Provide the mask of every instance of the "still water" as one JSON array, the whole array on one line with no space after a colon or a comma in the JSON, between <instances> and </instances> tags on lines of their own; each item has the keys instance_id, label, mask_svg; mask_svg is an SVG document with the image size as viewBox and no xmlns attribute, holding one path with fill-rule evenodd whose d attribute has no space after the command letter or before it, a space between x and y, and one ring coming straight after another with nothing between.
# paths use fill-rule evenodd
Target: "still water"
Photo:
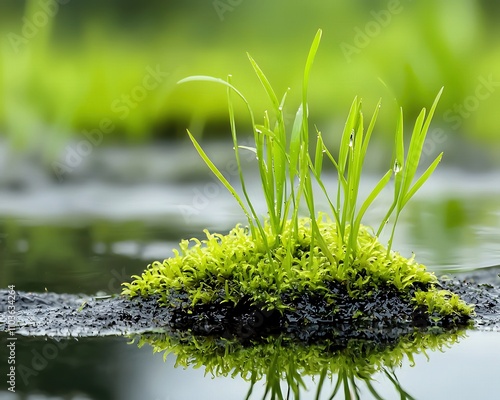
<instances>
[{"instance_id":1,"label":"still water","mask_svg":"<svg viewBox=\"0 0 500 400\"><path fill-rule=\"evenodd\" d=\"M187 160L184 152L148 152L149 165L120 152L102 157L107 163L97 172L84 165L61 183L29 167L22 175L12 174L0 182L0 288L12 285L22 291L95 294L120 292L120 283L139 273L153 260L169 257L180 239L201 236L204 228L224 233L244 218L233 199L207 175L192 152ZM174 368L175 355L170 354L164 362L161 354L154 354L148 344L141 348L120 337L86 338L63 340L18 337L16 344L16 394L7 391L6 378L0 385L0 399L121 399L125 400L244 399L250 387L250 383L240 378L205 376L204 368ZM500 264L500 172L490 171L475 174L444 166L412 201L402 216L393 247L405 255L416 254L418 260L440 275L462 273ZM500 358L500 332L469 332L450 348L414 355L414 365L407 359L393 372L403 390L416 399L494 399L499 397L498 362ZM306 389L300 393L303 399L330 398L336 379L324 383L319 398L316 394L319 377L303 376ZM400 399L401 395L387 376L381 373L373 376L376 392L384 399ZM368 225L377 223L391 199L389 192L380 199L365 221ZM0 364L3 378L8 370L7 336L2 334ZM257 383L250 398L258 399L264 395L264 385ZM360 398L374 398L363 382L359 382ZM250 192L258 195L259 185L255 177L249 175ZM367 192L376 180L375 176L364 181ZM223 164L231 152L221 152L219 159ZM264 205L256 198L257 209L264 214ZM345 398L342 389L336 398Z\"/></svg>"}]
</instances>

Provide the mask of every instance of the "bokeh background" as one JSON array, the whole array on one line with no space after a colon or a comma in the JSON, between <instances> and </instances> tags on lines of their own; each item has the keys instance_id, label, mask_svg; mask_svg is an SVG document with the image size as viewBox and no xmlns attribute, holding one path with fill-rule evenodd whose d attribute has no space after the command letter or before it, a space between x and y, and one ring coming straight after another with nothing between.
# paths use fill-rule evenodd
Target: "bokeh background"
<instances>
[{"instance_id":1,"label":"bokeh background","mask_svg":"<svg viewBox=\"0 0 500 400\"><path fill-rule=\"evenodd\" d=\"M317 29L324 29L323 39L313 70L309 95L312 119L327 137L336 135L332 126L341 126L354 96L363 97L365 111L369 114L380 97L384 100L378 128L379 136L389 138L394 130L396 113L399 104L405 109L406 121L412 121L423 106L429 106L440 87L446 87L433 125L444 130L446 138L474 151L469 160L477 159L479 165L498 165L500 143L498 111L500 104L500 38L498 30L499 4L487 0L389 1L273 1L251 0L171 1L87 0L6 0L1 3L0 23L2 40L0 70L0 135L16 150L38 152L47 164L68 155L67 142L87 139L86 132L99 130L106 134L98 145L108 146L118 142L132 144L157 140L186 139L185 129L190 126L196 134L210 138L228 136L225 90L208 84L175 85L179 79L196 73L224 78L231 74L235 85L249 98L258 115L270 106L247 60L246 51L256 59L280 95L290 88L288 107L292 116L298 104L302 72L308 48ZM248 126L248 119L240 103L237 107L243 129Z\"/></svg>"},{"instance_id":2,"label":"bokeh background","mask_svg":"<svg viewBox=\"0 0 500 400\"><path fill-rule=\"evenodd\" d=\"M334 153L353 97L361 96L367 120L381 97L382 106L368 154L364 192L391 166L392 143L399 107L404 107L407 136L421 107L429 107L441 87L445 88L424 147L422 163L425 168L442 150L445 154L438 172L414 199L398 229L395 247L408 255L417 250L420 261L439 271L459 270L498 264L498 191L500 187L500 38L498 24L500 7L494 2L474 0L407 0L328 2L224 0L198 1L48 0L2 1L0 17L0 252L0 286L23 281L23 289L94 293L100 290L117 293L121 283L153 260L168 257L181 238L203 236L203 228L224 232L245 219L232 197L213 178L186 136L188 127L226 175L238 187L231 147L225 88L207 82L176 84L182 77L203 74L226 79L227 75L249 100L258 119L271 106L245 54L249 52L265 72L279 96L289 90L284 112L290 125L300 101L303 70L308 49L318 28L323 29L323 38L312 70L309 92L310 118ZM250 172L251 192L259 213L266 215L252 153L246 152L243 167ZM249 145L250 119L242 101L235 101L240 143ZM376 226L392 199L388 192L365 222Z\"/></svg>"},{"instance_id":3,"label":"bokeh background","mask_svg":"<svg viewBox=\"0 0 500 400\"><path fill-rule=\"evenodd\" d=\"M500 2L485 0L353 0L349 1L291 0L0 0L0 289L12 284L20 291L98 294L119 294L122 283L154 261L170 257L181 239L204 236L203 229L224 233L246 219L231 195L212 177L185 134L188 127L235 186L239 187L234 165L225 89L210 83L175 84L189 75L232 76L232 82L247 96L258 119L270 105L245 53L250 53L267 75L279 97L289 89L285 111L290 125L300 101L303 69L310 43L319 27L324 34L312 71L309 92L309 116L334 154L352 99L361 96L366 120L381 97L382 105L368 153L360 195L365 196L391 164L393 135L400 105L404 110L407 136L422 106L429 108L441 87L445 88L424 147L422 163L425 168L442 150L445 156L435 174L407 206L399 221L393 248L415 258L440 276L500 265ZM165 363L147 347L126 346L127 338L94 338L68 342L29 382L18 376L18 397L0 386L0 399L192 399L202 393L208 398L232 399L243 398L249 387L240 380L203 378L203 370L174 370L174 355ZM458 351L432 355L432 364L421 355L418 367L401 370L402 381L417 398L495 398L499 390L496 376L498 335L477 332ZM248 186L258 214L266 215L253 154L241 152ZM59 342L18 337L17 365L32 366L38 352ZM389 188L365 217L365 224L378 226L393 198ZM235 102L240 143L251 147L249 118L242 102ZM324 176L328 189L337 187L329 170ZM7 366L6 346L0 346L0 365ZM395 394L390 382L385 382L386 393ZM328 206L319 199L317 210Z\"/></svg>"}]
</instances>

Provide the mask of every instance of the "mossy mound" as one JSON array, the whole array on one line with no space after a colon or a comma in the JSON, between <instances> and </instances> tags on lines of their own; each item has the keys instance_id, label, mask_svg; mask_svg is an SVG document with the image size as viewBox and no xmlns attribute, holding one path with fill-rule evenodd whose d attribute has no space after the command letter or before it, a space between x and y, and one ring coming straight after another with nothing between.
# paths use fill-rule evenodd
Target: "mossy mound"
<instances>
[{"instance_id":1,"label":"mossy mound","mask_svg":"<svg viewBox=\"0 0 500 400\"><path fill-rule=\"evenodd\" d=\"M473 309L452 292L441 289L436 276L412 258L408 259L395 252L388 252L367 227L361 226L358 236L357 253L351 255L348 263L345 259L345 250L334 223L323 218L317 220L322 237L334 257L334 264L325 256L318 245L311 245L314 241L310 220L306 218L299 220L298 226L284 228L285 234L273 238L269 225L265 225L266 239L261 242L253 240L246 228L237 226L226 235L205 232L207 238L201 241L196 239L185 240L180 243L180 250L174 250L174 257L149 265L141 277L135 275L133 283L125 283L124 294L131 296L158 296L163 305L192 312L198 305L225 305L233 308L244 303L265 310L276 310L283 311L296 308L295 301L305 295L322 298L333 310L339 309L345 296L340 296L339 291L344 292L351 301L362 301L383 290L396 294L404 303L412 305L414 309L426 315L431 326L446 317L447 325L453 325L453 320L462 323L472 316Z\"/></svg>"}]
</instances>

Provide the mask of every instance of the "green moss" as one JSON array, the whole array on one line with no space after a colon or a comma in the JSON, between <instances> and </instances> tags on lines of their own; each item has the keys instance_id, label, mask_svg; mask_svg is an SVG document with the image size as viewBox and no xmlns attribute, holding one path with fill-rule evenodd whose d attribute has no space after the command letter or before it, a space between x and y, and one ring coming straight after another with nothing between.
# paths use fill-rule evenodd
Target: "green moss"
<instances>
[{"instance_id":1,"label":"green moss","mask_svg":"<svg viewBox=\"0 0 500 400\"><path fill-rule=\"evenodd\" d=\"M151 264L141 276L134 276L135 280L131 283L125 283L123 293L130 296L159 296L164 305L179 306L180 296L191 308L198 304L208 304L228 302L234 305L245 299L265 309L285 309L282 296L286 293L296 297L306 292L324 296L335 302L334 296L327 288L326 283L333 281L344 285L353 299L369 295L375 288L391 286L415 303L415 307L423 307L434 317L454 315L458 316L471 315L474 309L462 301L456 294L440 289L436 276L412 258L408 259L395 252L387 254L387 250L371 232L369 227L361 226L358 235L358 252L350 255L350 262L346 263L345 250L334 223L322 216L316 220L324 240L334 257L335 263L331 263L318 245L311 245L313 235L310 219L304 218L299 220L297 235L288 233L293 230L285 228L281 237L273 237L269 225L265 224L267 247L261 242L255 241L246 229L238 225L226 235L212 234L205 230L206 239L201 241L196 239L181 241L179 250L174 250L175 257Z\"/></svg>"},{"instance_id":2,"label":"green moss","mask_svg":"<svg viewBox=\"0 0 500 400\"><path fill-rule=\"evenodd\" d=\"M465 336L464 331L455 331L437 335L418 332L403 336L393 343L381 343L352 339L340 345L336 341L328 340L305 344L283 335L275 337L269 336L249 346L235 341L210 337L197 337L185 333L177 335L167 334L148 334L135 336L134 339L140 348L145 344L151 345L154 352L163 353L164 359L170 354L176 355L176 366L200 368L204 367L206 373L216 376L240 376L251 383L253 387L257 381L264 379L267 387L276 393L281 391L279 382L285 382L296 392L307 389L303 381L304 376L319 376L317 383L320 389L327 379L337 379L337 384L342 383L353 391L358 392L356 380L364 381L369 388L374 374L381 372L388 374L407 360L413 365L415 354L437 351L444 351ZM398 391L403 392L402 387L395 387ZM297 392L294 398L299 398Z\"/></svg>"},{"instance_id":3,"label":"green moss","mask_svg":"<svg viewBox=\"0 0 500 400\"><path fill-rule=\"evenodd\" d=\"M227 80L208 76L192 76L179 82L205 81L222 85L227 91L231 133L241 187L242 197L207 155L192 134L187 132L194 146L211 171L235 198L247 217L248 229L237 226L225 236L206 231L206 240L182 241L173 258L149 265L145 272L125 287L123 293L130 296L158 296L163 304L195 313L195 306L202 304L254 305L260 309L288 311L293 307L290 302L302 296L321 297L334 311L339 302L355 303L359 299L370 301L373 292L397 293L397 298L416 315L404 315L405 319L426 326L438 325L441 318L443 327L463 324L474 310L456 295L440 288L437 278L412 258L407 259L391 250L396 224L404 207L431 175L441 160L441 152L420 176L417 172L426 136L442 90L437 95L428 113L423 109L416 120L408 148L405 152L403 114L401 109L394 139L394 156L387 171L364 200L359 197L362 171L367 150L379 110L377 106L366 129L360 99L354 98L341 137L337 160L327 148L320 132L316 132L316 142L312 153L312 136L309 132L307 93L310 73L323 31L317 30L305 63L301 101L291 127L285 123L284 107L286 92L280 100L262 70L250 55L249 60L272 105L272 113L265 112L263 124L257 123L247 98ZM255 147L242 146L256 154L268 219L262 222L253 205L247 189L241 164L232 95L236 95L247 107L253 128ZM364 214L388 183L394 175L394 199L375 234L362 223ZM332 197L321 178L323 165L328 159L337 171L337 195ZM317 213L314 185L318 186L328 203L330 216ZM394 220L387 248L377 239L393 215ZM300 204L307 205L308 218L299 218ZM341 285L340 292L349 294L340 300L331 288ZM360 309L353 314L354 319L363 319L366 310Z\"/></svg>"}]
</instances>

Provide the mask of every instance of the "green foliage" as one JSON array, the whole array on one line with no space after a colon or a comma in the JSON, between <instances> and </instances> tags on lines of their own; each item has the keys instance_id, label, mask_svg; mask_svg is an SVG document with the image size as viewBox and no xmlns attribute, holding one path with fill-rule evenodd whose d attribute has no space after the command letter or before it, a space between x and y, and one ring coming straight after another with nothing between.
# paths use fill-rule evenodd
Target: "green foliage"
<instances>
[{"instance_id":1,"label":"green foliage","mask_svg":"<svg viewBox=\"0 0 500 400\"><path fill-rule=\"evenodd\" d=\"M300 398L299 394L307 390L303 376L318 376L316 398L320 398L323 387L327 381L337 382L329 398L334 398L343 386L347 392L346 399L354 398L352 392L359 394L358 382L364 382L370 392L377 394L373 384L373 375L381 371L391 380L397 391L408 399L413 398L406 393L397 380L394 371L405 359L414 365L414 354L423 353L427 351L443 351L464 337L463 330L439 335L416 333L402 337L395 344L385 345L352 339L343 346L336 345L328 340L306 345L295 341L285 336L274 337L270 336L248 346L230 340L207 337L194 337L189 334L144 334L133 337L140 348L145 344L151 345L155 352L163 353L165 360L169 353L177 357L176 366L199 368L203 366L208 374L215 376L239 376L250 382L249 398L256 383L265 378L266 398L268 393L271 399L287 398L283 393L282 383L294 394L294 398Z\"/></svg>"},{"instance_id":2,"label":"green foliage","mask_svg":"<svg viewBox=\"0 0 500 400\"><path fill-rule=\"evenodd\" d=\"M46 14L44 2L30 0L21 2L5 2L0 17L0 31L2 38L0 68L0 135L6 135L19 146L41 148L57 156L71 136L78 141L82 139L81 131L97 128L102 118L110 117L117 126L107 137L125 140L147 139L159 131L166 135L165 126L184 126L191 116L198 123L219 126L226 114L220 97L215 94L208 96L199 91L172 91L174 82L180 77L199 73L201 65L212 75L223 76L229 71L245 70L246 65L240 49L257 49L262 60L278 60L265 66L276 87L284 88L298 76L301 55L296 49L307 45L309 35L318 26L329 26L335 18L335 27L330 30L331 40L314 75L320 79L310 83L314 93L314 108L318 121L331 121L333 116L339 115L353 94L362 91L367 102L375 101L382 89L377 78L381 77L408 112L414 113L439 84L449 88L442 102L444 130L466 135L469 140L483 140L498 145L498 90L471 112L466 105L461 114L457 110L469 96L473 96L480 81L499 68L500 60L495 14L489 11L492 2L427 2L401 3L405 11L397 14L364 48L356 46L356 27L363 28L373 21L371 12L380 10L388 4L344 2L313 2L305 10L302 1L289 1L286 6L250 1L244 8L234 7L234 12L224 13L224 24L214 9L199 1L185 8L184 3L160 2L135 9L129 20L117 1L110 2L61 4L55 17L48 16L46 26L27 29L28 36L21 34L25 20L33 23L34 14ZM153 92L124 119L110 109L110 105L142 82L146 66L159 64L172 74L172 79ZM259 114L266 108L265 101L252 92L253 82L249 74L238 78L238 86L244 88ZM379 120L383 133L392 130L392 115ZM20 47L11 45L10 33L22 36ZM267 30L255 30L256 19L264 26L274 26L272 34ZM241 117L245 110L236 108L236 116ZM212 134L221 130L207 129ZM344 50L347 44L349 61Z\"/></svg>"},{"instance_id":3,"label":"green foliage","mask_svg":"<svg viewBox=\"0 0 500 400\"><path fill-rule=\"evenodd\" d=\"M386 248L371 234L369 228L360 225L358 235L359 257L355 258L351 255L350 266L346 268L346 254L342 241L336 233L335 224L321 215L313 224L307 217L298 220L298 230L292 234L290 221L286 222L283 234L277 237L268 223L263 228L266 235L266 243L272 246L271 261L268 254L269 248L255 242L247 230L239 225L226 235L212 234L205 230L207 238L201 241L197 239L181 241L179 250L174 250L174 257L150 265L141 276L134 276L135 280L131 283L124 283L124 294L131 296L160 296L162 304L179 306L176 294L186 293L191 307L199 303L229 302L234 305L247 298L253 303L269 309L283 309L282 294L291 293L297 296L305 292L313 292L335 301L335 296L326 289L326 282L333 281L345 284L353 297L360 297L381 286L392 286L404 295L412 289L419 289L413 299L416 307L421 306L433 313L441 315L470 315L473 309L447 290L437 290L437 278L413 259L407 259L396 253L387 254ZM312 246L313 226L317 227L335 262L331 263L318 244ZM419 288L429 288L428 292Z\"/></svg>"},{"instance_id":4,"label":"green foliage","mask_svg":"<svg viewBox=\"0 0 500 400\"><path fill-rule=\"evenodd\" d=\"M315 150L311 151L309 129L307 94L310 73L321 37L320 29L314 39L307 58L303 76L302 99L289 134L283 111L287 93L279 99L268 80L253 58L249 56L250 62L272 106L273 119L266 111L262 125L257 123L248 99L230 82L207 76L192 76L180 82L207 81L223 85L227 90L231 131L243 197L227 180L188 130L189 136L198 152L213 173L237 200L248 220L249 231L237 225L228 235L211 234L206 230L207 240L182 241L175 257L151 265L130 284L126 283L124 293L131 296L159 295L164 304L170 304L174 293L186 293L191 305L221 301L236 304L246 297L263 308L283 308L282 295L289 292L297 294L309 291L331 297L324 284L329 280L344 284L354 297L383 285L388 285L407 295L422 287L433 295L423 294L413 298L417 305L442 315L470 315L473 309L450 293L436 290L437 279L420 264L391 251L394 230L399 216L406 204L432 173L441 159L441 154L414 183L425 137L440 96L440 91L426 119L424 109L417 118L406 157L404 153L402 110L395 137L395 156L387 171L363 202L358 196L363 165L378 113L378 104L365 132L360 99L354 99L341 137L339 153L336 160L324 143L321 133L317 132ZM250 149L256 154L268 215L262 222L255 210L247 190L241 164L232 97L233 92L244 101L251 119L256 147ZM381 224L376 236L362 224L363 215L390 180L393 171L395 175L394 200ZM321 177L325 154L337 171L338 180L336 200L332 199ZM318 184L330 207L331 216L316 212L314 184ZM388 248L379 243L377 237L395 210L396 214ZM300 202L305 202L309 215L305 219L299 216Z\"/></svg>"},{"instance_id":5,"label":"green foliage","mask_svg":"<svg viewBox=\"0 0 500 400\"><path fill-rule=\"evenodd\" d=\"M442 90L438 94L427 117L424 109L417 118L406 158L404 153L402 109L394 139L395 147L395 157L385 174L358 209L358 195L363 166L369 143L378 114L379 101L366 131L359 98L354 99L341 137L339 153L336 160L325 145L321 133L317 132L314 155L310 150L310 142L307 95L310 73L320 41L322 32L318 30L310 49L303 75L302 100L289 134L285 123L284 106L287 93L279 100L268 80L253 58L249 56L250 62L272 106L273 122L266 111L263 124L257 124L250 104L243 94L228 81L206 76L195 76L184 79L179 82L202 81L214 82L227 87L231 130L235 154L240 174L240 180L244 196L244 201L203 150L192 134L188 131L189 136L198 152L211 170L236 199L247 217L254 240L267 241L261 222L255 211L246 189L244 177L242 173L231 92L236 93L243 101L248 110L252 124L255 143L253 150L257 157L263 190L268 209L268 218L274 236L282 235L289 217L292 221L287 229L296 230L301 200L306 202L313 230L313 246L318 244L327 258L334 264L334 258L317 227L313 186L313 180L319 185L330 205L331 216L336 223L337 234L346 250L345 267L349 266L351 253L358 256L357 239L363 215L390 180L393 170L395 174L394 201L377 231L378 236L395 209L396 215L387 251L389 256L397 220L401 212L410 199L430 176L441 159L441 153L412 186L419 164L425 138ZM338 179L336 201L332 201L321 177L325 154L337 171Z\"/></svg>"}]
</instances>

